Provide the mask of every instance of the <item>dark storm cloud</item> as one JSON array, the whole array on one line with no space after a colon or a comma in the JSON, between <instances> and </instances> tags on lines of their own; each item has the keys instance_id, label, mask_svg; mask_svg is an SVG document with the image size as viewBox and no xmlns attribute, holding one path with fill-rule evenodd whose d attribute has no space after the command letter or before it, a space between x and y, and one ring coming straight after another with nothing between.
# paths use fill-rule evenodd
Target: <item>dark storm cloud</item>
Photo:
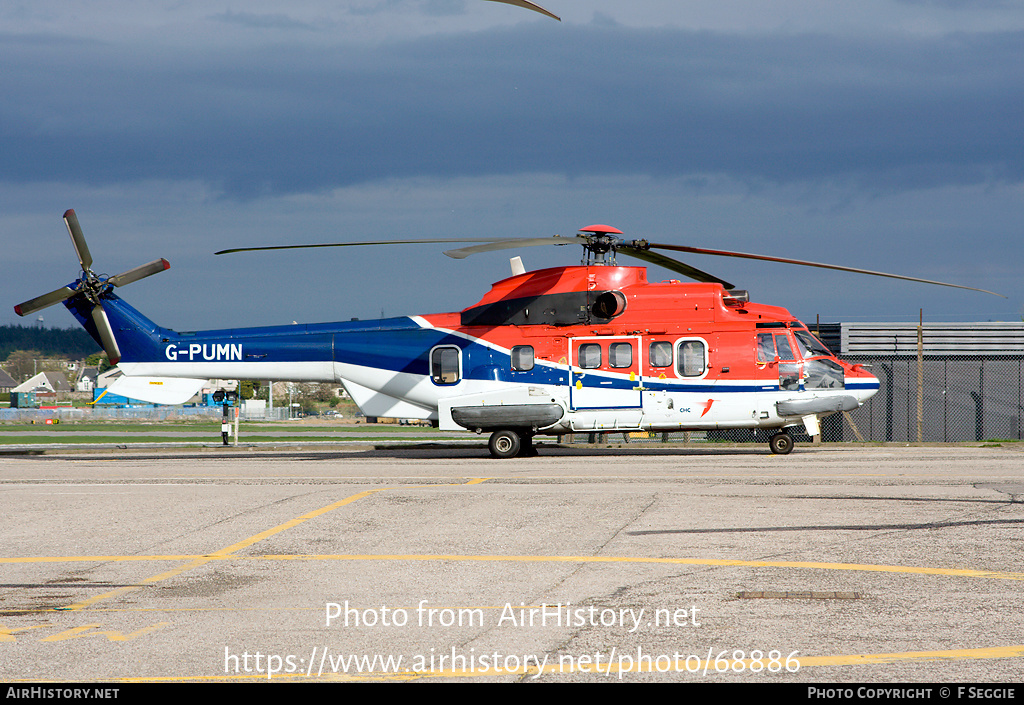
<instances>
[{"instance_id":1,"label":"dark storm cloud","mask_svg":"<svg viewBox=\"0 0 1024 705\"><path fill-rule=\"evenodd\" d=\"M264 29L297 30L311 31L315 29L314 25L296 20L284 14L264 14L241 12L234 12L229 10L222 13L211 15L211 19L216 21L248 28Z\"/></svg>"},{"instance_id":2,"label":"dark storm cloud","mask_svg":"<svg viewBox=\"0 0 1024 705\"><path fill-rule=\"evenodd\" d=\"M870 39L816 35L756 37L673 30L527 25L515 28L370 46L274 45L186 52L164 46L70 42L64 39L0 37L0 89L6 97L0 109L0 180L111 183L153 179L194 179L214 183L232 197L319 190L384 178L426 175L449 177L531 172L582 174L642 173L663 176L715 172L746 180L791 181L837 178L888 190L927 185L1021 179L1024 174L1024 148L1018 134L1024 111L1024 35L1016 33L915 38L894 35ZM248 21L245 15L230 15L219 20Z\"/></svg>"}]
</instances>

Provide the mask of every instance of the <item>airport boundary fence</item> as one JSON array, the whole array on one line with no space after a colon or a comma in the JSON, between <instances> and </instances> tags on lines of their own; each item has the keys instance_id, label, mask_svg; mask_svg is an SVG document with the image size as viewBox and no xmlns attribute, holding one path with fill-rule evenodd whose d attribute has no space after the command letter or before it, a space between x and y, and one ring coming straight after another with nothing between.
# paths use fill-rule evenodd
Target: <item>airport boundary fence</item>
<instances>
[{"instance_id":1,"label":"airport boundary fence","mask_svg":"<svg viewBox=\"0 0 1024 705\"><path fill-rule=\"evenodd\" d=\"M222 407L184 407L162 406L158 407L126 408L95 408L73 407L13 409L0 409L0 423L44 423L48 420L62 422L81 422L134 421L140 422L155 421L220 421L223 417ZM262 409L254 413L248 413L242 409L240 416L241 421L265 421L286 420L288 416L288 408Z\"/></svg>"},{"instance_id":2,"label":"airport boundary fence","mask_svg":"<svg viewBox=\"0 0 1024 705\"><path fill-rule=\"evenodd\" d=\"M844 441L859 440L893 442L914 442L918 440L918 399L920 387L921 409L921 440L927 442L953 442L1022 439L1022 396L1024 392L1024 356L944 356L925 356L919 365L918 358L897 357L847 357L848 362L864 364L880 381L880 391L863 406L847 414L833 416L823 429L823 440Z\"/></svg>"}]
</instances>

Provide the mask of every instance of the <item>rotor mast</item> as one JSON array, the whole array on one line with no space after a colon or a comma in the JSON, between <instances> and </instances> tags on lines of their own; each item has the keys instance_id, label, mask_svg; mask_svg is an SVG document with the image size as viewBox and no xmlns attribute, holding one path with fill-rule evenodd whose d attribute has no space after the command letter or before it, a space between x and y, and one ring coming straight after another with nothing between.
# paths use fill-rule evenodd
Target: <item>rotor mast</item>
<instances>
[{"instance_id":1,"label":"rotor mast","mask_svg":"<svg viewBox=\"0 0 1024 705\"><path fill-rule=\"evenodd\" d=\"M623 235L622 231L611 226L596 224L580 229L580 233L586 238L582 243L585 254L582 264L600 266L617 266L616 253L619 246L623 244L623 240L615 235Z\"/></svg>"}]
</instances>

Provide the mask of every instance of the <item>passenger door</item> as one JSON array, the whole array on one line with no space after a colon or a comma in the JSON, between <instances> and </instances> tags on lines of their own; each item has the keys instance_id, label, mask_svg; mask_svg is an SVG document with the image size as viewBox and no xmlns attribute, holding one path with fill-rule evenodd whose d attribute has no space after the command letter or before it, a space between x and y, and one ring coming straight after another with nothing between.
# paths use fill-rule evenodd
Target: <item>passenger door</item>
<instances>
[{"instance_id":1,"label":"passenger door","mask_svg":"<svg viewBox=\"0 0 1024 705\"><path fill-rule=\"evenodd\" d=\"M640 337L597 337L575 338L570 340L570 406L571 410L592 409L640 408L642 401L642 385L640 359Z\"/></svg>"}]
</instances>

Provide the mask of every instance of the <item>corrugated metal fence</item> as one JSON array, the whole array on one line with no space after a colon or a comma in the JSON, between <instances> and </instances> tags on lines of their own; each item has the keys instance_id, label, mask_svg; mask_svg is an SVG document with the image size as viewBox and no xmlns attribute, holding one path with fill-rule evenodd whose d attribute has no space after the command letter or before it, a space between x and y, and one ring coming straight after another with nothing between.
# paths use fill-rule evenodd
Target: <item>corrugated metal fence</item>
<instances>
[{"instance_id":1,"label":"corrugated metal fence","mask_svg":"<svg viewBox=\"0 0 1024 705\"><path fill-rule=\"evenodd\" d=\"M924 441L977 441L993 439L1022 439L1022 393L1024 389L1024 323L928 323L921 326L922 354L919 363L918 324L871 323L843 323L822 331L845 361L868 365L880 382L880 391L864 406L842 417L834 417L823 430L823 440L918 441L918 396L921 400L920 438Z\"/></svg>"}]
</instances>

